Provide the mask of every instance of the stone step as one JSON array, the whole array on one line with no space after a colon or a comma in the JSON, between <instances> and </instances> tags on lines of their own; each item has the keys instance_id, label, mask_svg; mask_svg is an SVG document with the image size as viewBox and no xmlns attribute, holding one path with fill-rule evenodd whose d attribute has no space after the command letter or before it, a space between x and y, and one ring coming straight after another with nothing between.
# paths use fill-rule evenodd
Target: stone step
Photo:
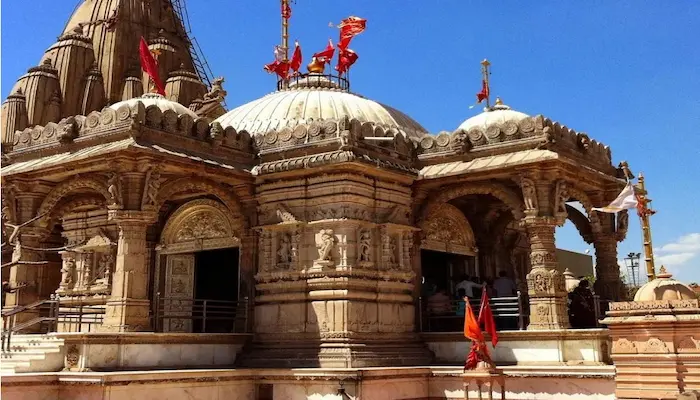
<instances>
[{"instance_id":1,"label":"stone step","mask_svg":"<svg viewBox=\"0 0 700 400\"><path fill-rule=\"evenodd\" d=\"M11 338L9 351L3 351L0 355L0 374L10 374L26 372L53 372L61 370L63 366L64 352L64 341L53 336L47 335L36 334L34 335L13 335Z\"/></svg>"}]
</instances>

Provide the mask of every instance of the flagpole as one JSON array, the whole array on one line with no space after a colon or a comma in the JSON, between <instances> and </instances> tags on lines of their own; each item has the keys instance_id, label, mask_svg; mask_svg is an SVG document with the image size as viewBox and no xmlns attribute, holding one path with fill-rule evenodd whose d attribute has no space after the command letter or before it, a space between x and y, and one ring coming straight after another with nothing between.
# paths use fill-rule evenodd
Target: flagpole
<instances>
[{"instance_id":1,"label":"flagpole","mask_svg":"<svg viewBox=\"0 0 700 400\"><path fill-rule=\"evenodd\" d=\"M641 203L640 211L638 212L641 222L643 237L643 244L645 255L645 260L646 264L648 281L651 281L656 278L654 260L650 223L650 216L656 212L649 208L651 201L647 196L647 192L645 188L645 180L643 175L641 172L638 177L639 196L639 200Z\"/></svg>"},{"instance_id":2,"label":"flagpole","mask_svg":"<svg viewBox=\"0 0 700 400\"><path fill-rule=\"evenodd\" d=\"M490 110L490 93L489 74L489 70L490 62L486 59L484 59L481 63L482 67L482 71L483 79L488 89L487 91L486 102L486 108Z\"/></svg>"},{"instance_id":3,"label":"flagpole","mask_svg":"<svg viewBox=\"0 0 700 400\"><path fill-rule=\"evenodd\" d=\"M289 0L281 0L282 20L282 46L284 53L284 62L289 61L289 47L288 42L289 38L289 34L288 30L289 26L288 17L287 19L285 15L289 7Z\"/></svg>"}]
</instances>

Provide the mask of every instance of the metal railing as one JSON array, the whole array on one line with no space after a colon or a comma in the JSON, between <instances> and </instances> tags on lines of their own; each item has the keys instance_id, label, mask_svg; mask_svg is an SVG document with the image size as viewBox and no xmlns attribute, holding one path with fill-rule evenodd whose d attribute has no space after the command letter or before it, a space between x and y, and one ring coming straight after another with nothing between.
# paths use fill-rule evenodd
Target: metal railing
<instances>
[{"instance_id":1,"label":"metal railing","mask_svg":"<svg viewBox=\"0 0 700 400\"><path fill-rule=\"evenodd\" d=\"M1 351L8 351L11 347L12 336L23 332L40 333L57 332L59 324L63 325L61 331L74 332L93 331L92 326L102 324L104 317L104 306L72 302L67 304L61 304L59 296L53 295L48 299L42 300L26 305L17 306L11 309L2 312L3 325L1 335ZM18 319L22 319L26 316L26 320L18 323Z\"/></svg>"},{"instance_id":2,"label":"metal railing","mask_svg":"<svg viewBox=\"0 0 700 400\"><path fill-rule=\"evenodd\" d=\"M421 297L418 301L419 313L419 328L421 332L457 332L463 330L464 318L464 307L461 300L452 300L440 307L436 307ZM489 301L494 318L498 330L524 330L527 325L528 316L524 302L526 298L520 293L513 297L493 297ZM469 300L472 308L478 317L481 302L481 298L474 298Z\"/></svg>"},{"instance_id":3,"label":"metal railing","mask_svg":"<svg viewBox=\"0 0 700 400\"><path fill-rule=\"evenodd\" d=\"M247 297L240 301L231 301L200 299L187 299L172 297L164 297L157 293L155 298L154 317L154 327L156 331L161 332L223 333L248 333L249 302Z\"/></svg>"},{"instance_id":4,"label":"metal railing","mask_svg":"<svg viewBox=\"0 0 700 400\"><path fill-rule=\"evenodd\" d=\"M285 79L283 78L278 79L277 86L277 90L283 90L302 85L305 87L335 87L346 92L350 90L350 81L345 77L331 74L309 73L301 73L299 74L293 75Z\"/></svg>"}]
</instances>

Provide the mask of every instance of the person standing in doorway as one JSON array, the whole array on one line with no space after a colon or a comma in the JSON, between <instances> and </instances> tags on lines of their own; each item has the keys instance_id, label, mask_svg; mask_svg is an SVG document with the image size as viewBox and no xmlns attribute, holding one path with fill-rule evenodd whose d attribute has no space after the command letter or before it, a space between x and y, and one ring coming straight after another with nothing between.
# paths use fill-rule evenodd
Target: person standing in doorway
<instances>
[{"instance_id":1,"label":"person standing in doorway","mask_svg":"<svg viewBox=\"0 0 700 400\"><path fill-rule=\"evenodd\" d=\"M476 294L474 289L480 289L481 285L473 281L472 278L467 275L463 275L462 279L456 286L456 290L464 289L466 296L470 298L475 298Z\"/></svg>"},{"instance_id":2,"label":"person standing in doorway","mask_svg":"<svg viewBox=\"0 0 700 400\"><path fill-rule=\"evenodd\" d=\"M493 285L495 292L496 297L511 297L516 296L517 292L517 287L515 283L512 279L508 277L505 271L499 271L499 278L496 279Z\"/></svg>"}]
</instances>

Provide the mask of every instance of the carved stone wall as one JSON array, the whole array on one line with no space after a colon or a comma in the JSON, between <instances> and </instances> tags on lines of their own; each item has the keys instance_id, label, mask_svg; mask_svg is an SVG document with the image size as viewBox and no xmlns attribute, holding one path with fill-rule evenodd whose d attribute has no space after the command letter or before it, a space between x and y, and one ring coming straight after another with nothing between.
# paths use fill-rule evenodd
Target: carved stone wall
<instances>
[{"instance_id":1,"label":"carved stone wall","mask_svg":"<svg viewBox=\"0 0 700 400\"><path fill-rule=\"evenodd\" d=\"M410 226L410 191L407 187L357 174L336 173L305 178L267 182L258 187L259 210L258 269L256 276L255 322L256 344L243 359L243 365L263 365L279 358L291 347L296 348L296 365L319 366L348 366L403 363L391 345L387 347L384 341L402 339L418 358L425 358L427 354L418 343L415 334L413 295L415 275L413 264L414 249L413 236L416 229ZM361 353L354 351L352 343L363 343L365 350Z\"/></svg>"},{"instance_id":2,"label":"carved stone wall","mask_svg":"<svg viewBox=\"0 0 700 400\"><path fill-rule=\"evenodd\" d=\"M433 206L426 217L419 225L422 231L421 247L426 250L430 250L474 256L478 250L476 244L474 233L468 220L460 210L450 204L444 203Z\"/></svg>"}]
</instances>

